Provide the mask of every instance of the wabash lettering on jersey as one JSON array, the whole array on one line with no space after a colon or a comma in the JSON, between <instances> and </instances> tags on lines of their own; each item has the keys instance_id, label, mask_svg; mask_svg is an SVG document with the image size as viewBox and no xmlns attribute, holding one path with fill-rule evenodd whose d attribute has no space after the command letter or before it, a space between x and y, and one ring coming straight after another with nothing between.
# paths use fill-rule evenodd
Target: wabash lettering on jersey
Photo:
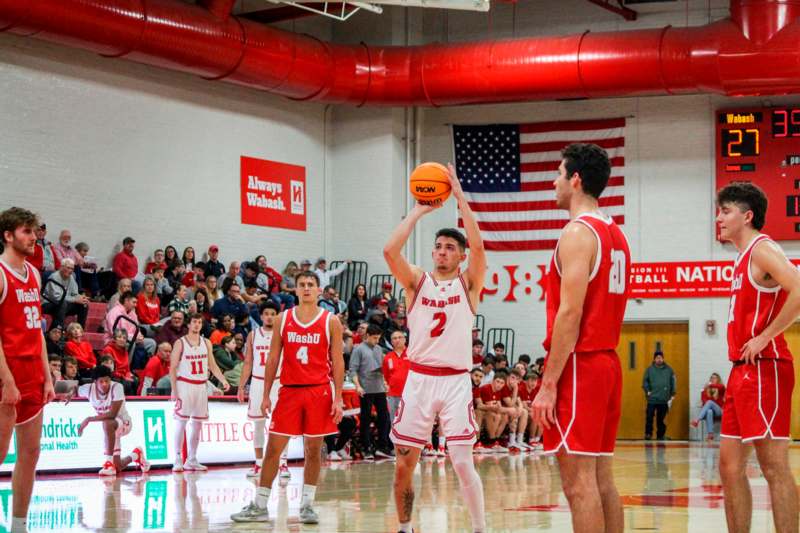
<instances>
[{"instance_id":1,"label":"wabash lettering on jersey","mask_svg":"<svg viewBox=\"0 0 800 533\"><path fill-rule=\"evenodd\" d=\"M285 386L301 386L326 384L330 382L331 365L330 358L330 313L324 309L320 309L316 317L308 324L303 323L297 318L295 307L285 312L281 325L282 355L280 377L280 383Z\"/></svg>"},{"instance_id":2,"label":"wabash lettering on jersey","mask_svg":"<svg viewBox=\"0 0 800 533\"><path fill-rule=\"evenodd\" d=\"M35 270L29 263L25 262L25 276L21 275L4 262L0 260L0 274L4 281L4 288L0 298L0 338L6 358L19 357L41 357L42 343L40 284Z\"/></svg>"},{"instance_id":3,"label":"wabash lettering on jersey","mask_svg":"<svg viewBox=\"0 0 800 533\"><path fill-rule=\"evenodd\" d=\"M597 255L585 297L579 335L574 349L575 353L595 351L615 350L618 343L628 297L628 283L630 263L630 251L625 235L612 219L595 214L583 214L574 220L586 226L595 234L598 244ZM553 327L560 304L561 278L557 260L558 248L557 244L548 269L546 291L547 335L543 344L546 351L550 351Z\"/></svg>"},{"instance_id":4,"label":"wabash lettering on jersey","mask_svg":"<svg viewBox=\"0 0 800 533\"><path fill-rule=\"evenodd\" d=\"M727 333L730 361L738 361L741 357L741 349L748 341L761 333L781 310L787 298L787 293L779 286L772 288L761 287L751 276L751 264L752 252L756 245L770 240L768 236L761 234L754 238L742 253L736 259L732 280ZM782 332L771 340L757 357L764 359L783 359L792 360L792 356Z\"/></svg>"}]
</instances>

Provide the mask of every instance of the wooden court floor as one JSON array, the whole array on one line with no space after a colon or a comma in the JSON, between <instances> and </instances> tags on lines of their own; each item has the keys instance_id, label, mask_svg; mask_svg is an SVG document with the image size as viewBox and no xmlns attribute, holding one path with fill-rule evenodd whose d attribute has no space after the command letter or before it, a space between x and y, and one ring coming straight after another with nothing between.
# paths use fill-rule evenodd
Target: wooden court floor
<instances>
[{"instance_id":1,"label":"wooden court floor","mask_svg":"<svg viewBox=\"0 0 800 533\"><path fill-rule=\"evenodd\" d=\"M177 531L366 532L373 533L397 531L391 490L393 462L324 464L316 504L322 522L317 526L303 526L296 521L302 485L302 466L291 467L292 479L274 491L269 505L274 521L267 525L233 525L228 516L254 497L254 484L245 478L245 467L219 467L206 473L176 474L166 471L153 471L148 476L132 473L108 481L95 476L41 477L36 485L30 515L30 531ZM691 532L724 531L723 499L717 471L719 450L713 445L671 443L664 445L629 442L619 444L615 460L615 476L625 505L626 531ZM476 462L485 487L488 532L570 531L570 515L560 488L558 469L552 459L530 455L476 457ZM417 497L414 521L417 533L469 532L468 513L461 503L456 479L447 459L424 459L415 478ZM754 512L753 531L773 532L767 486L756 464L752 460L748 472L753 488ZM11 494L8 477L0 480L0 532L9 530ZM796 476L800 473L800 445L791 449L792 468Z\"/></svg>"}]
</instances>

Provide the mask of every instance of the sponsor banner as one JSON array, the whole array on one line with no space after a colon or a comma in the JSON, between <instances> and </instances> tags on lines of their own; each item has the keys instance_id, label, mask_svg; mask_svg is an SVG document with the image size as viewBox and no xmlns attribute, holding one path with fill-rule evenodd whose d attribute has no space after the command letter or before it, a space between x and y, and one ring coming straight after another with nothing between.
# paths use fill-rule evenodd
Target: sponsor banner
<instances>
[{"instance_id":1,"label":"sponsor banner","mask_svg":"<svg viewBox=\"0 0 800 533\"><path fill-rule=\"evenodd\" d=\"M282 228L305 231L307 223L306 182L306 167L242 156L240 165L241 169L241 223L247 224Z\"/></svg>"},{"instance_id":2,"label":"sponsor banner","mask_svg":"<svg viewBox=\"0 0 800 533\"><path fill-rule=\"evenodd\" d=\"M83 419L96 414L87 401L74 400L67 405L52 402L45 407L41 444L41 453L37 470L43 471L88 470L99 469L104 461L105 447L101 423L91 422L80 438L76 432ZM253 443L254 424L246 417L247 407L234 401L209 401L209 420L203 422L198 458L200 462L207 464L246 462L254 460ZM176 454L174 447L174 420L172 415L174 404L166 400L127 400L126 406L132 420L132 431L122 439L122 455L128 454L136 447L142 447L154 466L170 466ZM288 454L288 459L303 459L302 439L290 439ZM17 459L17 453L9 453L4 463L0 467L0 472L11 472ZM15 436L12 440L12 450L16 451Z\"/></svg>"}]
</instances>

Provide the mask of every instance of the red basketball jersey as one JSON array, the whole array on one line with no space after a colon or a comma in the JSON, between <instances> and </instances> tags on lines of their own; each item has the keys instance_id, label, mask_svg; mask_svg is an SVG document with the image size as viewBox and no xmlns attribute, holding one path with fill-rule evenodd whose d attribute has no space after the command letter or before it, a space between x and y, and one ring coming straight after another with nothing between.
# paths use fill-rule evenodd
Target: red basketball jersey
<instances>
[{"instance_id":1,"label":"red basketball jersey","mask_svg":"<svg viewBox=\"0 0 800 533\"><path fill-rule=\"evenodd\" d=\"M615 350L618 343L628 297L628 284L630 264L630 252L626 237L622 231L611 218L595 214L582 214L574 221L585 225L596 235L598 246L596 260L592 270L584 302L579 335L574 349L575 353L595 351ZM553 324L560 305L561 277L557 261L558 246L557 244L547 274L546 296L547 332L543 347L549 352L551 344Z\"/></svg>"},{"instance_id":2,"label":"red basketball jersey","mask_svg":"<svg viewBox=\"0 0 800 533\"><path fill-rule=\"evenodd\" d=\"M321 308L316 317L308 324L301 323L296 314L297 306L285 312L281 325L282 352L280 381L281 385L316 385L329 383L331 370L329 350L330 346L330 331L329 322L331 313Z\"/></svg>"},{"instance_id":3,"label":"red basketball jersey","mask_svg":"<svg viewBox=\"0 0 800 533\"><path fill-rule=\"evenodd\" d=\"M786 300L787 294L780 286L772 288L761 287L752 279L750 265L753 248L759 243L770 240L768 236L761 234L754 238L743 252L737 257L734 268L729 308L728 327L727 335L728 339L729 357L730 361L738 361L741 356L741 349L745 343L762 332L780 311ZM766 359L793 359L782 333L770 341L758 357Z\"/></svg>"},{"instance_id":4,"label":"red basketball jersey","mask_svg":"<svg viewBox=\"0 0 800 533\"><path fill-rule=\"evenodd\" d=\"M4 279L4 288L0 296L0 338L6 358L15 357L41 357L42 349L41 306L39 280L34 269L29 263L25 262L26 274L23 276L0 260L0 274Z\"/></svg>"}]
</instances>

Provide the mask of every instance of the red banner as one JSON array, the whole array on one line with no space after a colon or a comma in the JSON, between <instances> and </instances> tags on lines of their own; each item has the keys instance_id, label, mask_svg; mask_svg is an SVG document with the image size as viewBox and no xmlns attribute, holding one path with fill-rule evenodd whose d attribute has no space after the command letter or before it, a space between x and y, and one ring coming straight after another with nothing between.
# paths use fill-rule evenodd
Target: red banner
<instances>
[{"instance_id":1,"label":"red banner","mask_svg":"<svg viewBox=\"0 0 800 533\"><path fill-rule=\"evenodd\" d=\"M242 156L241 161L241 223L282 228L306 231L306 185L305 167Z\"/></svg>"}]
</instances>

